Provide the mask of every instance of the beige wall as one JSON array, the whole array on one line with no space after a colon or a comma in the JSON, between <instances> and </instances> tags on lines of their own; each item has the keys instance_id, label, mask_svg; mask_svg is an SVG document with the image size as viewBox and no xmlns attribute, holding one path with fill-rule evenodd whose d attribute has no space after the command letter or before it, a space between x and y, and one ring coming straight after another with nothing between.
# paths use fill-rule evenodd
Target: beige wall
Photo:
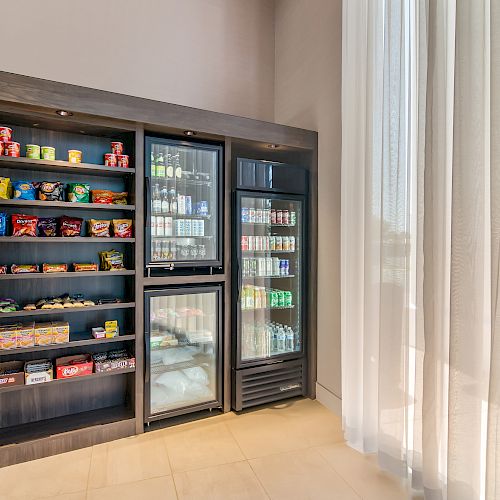
<instances>
[{"instance_id":1,"label":"beige wall","mask_svg":"<svg viewBox=\"0 0 500 500\"><path fill-rule=\"evenodd\" d=\"M341 44L342 0L276 0L275 21L275 121L279 123L317 130L319 134L319 191L318 195L319 211L319 243L318 326L318 399L337 411L340 411L341 381L340 352L340 172L341 150Z\"/></svg>"},{"instance_id":2,"label":"beige wall","mask_svg":"<svg viewBox=\"0 0 500 500\"><path fill-rule=\"evenodd\" d=\"M269 0L16 0L2 5L2 26L0 30L3 47L0 70L196 107L271 121L274 116L274 3Z\"/></svg>"}]
</instances>

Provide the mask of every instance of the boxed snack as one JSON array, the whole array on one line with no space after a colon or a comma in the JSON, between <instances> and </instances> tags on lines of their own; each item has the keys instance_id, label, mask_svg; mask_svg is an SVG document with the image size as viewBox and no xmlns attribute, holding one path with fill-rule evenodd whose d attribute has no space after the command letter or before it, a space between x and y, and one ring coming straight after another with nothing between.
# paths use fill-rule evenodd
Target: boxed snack
<instances>
[{"instance_id":1,"label":"boxed snack","mask_svg":"<svg viewBox=\"0 0 500 500\"><path fill-rule=\"evenodd\" d=\"M105 337L108 338L113 338L118 336L119 334L118 320L112 320L110 321L106 321L105 324Z\"/></svg>"},{"instance_id":2,"label":"boxed snack","mask_svg":"<svg viewBox=\"0 0 500 500\"><path fill-rule=\"evenodd\" d=\"M59 182L54 182L45 181L38 183L38 196L39 200L46 201L64 201L64 187L63 183Z\"/></svg>"},{"instance_id":3,"label":"boxed snack","mask_svg":"<svg viewBox=\"0 0 500 500\"><path fill-rule=\"evenodd\" d=\"M17 330L17 344L16 344L18 348L27 347L32 347L35 345L34 328L34 322L29 322L31 323L19 324Z\"/></svg>"},{"instance_id":4,"label":"boxed snack","mask_svg":"<svg viewBox=\"0 0 500 500\"><path fill-rule=\"evenodd\" d=\"M78 355L74 355L62 357L56 359L56 379L64 379L79 376L85 376L93 374L93 362L90 354L80 354Z\"/></svg>"},{"instance_id":5,"label":"boxed snack","mask_svg":"<svg viewBox=\"0 0 500 500\"><path fill-rule=\"evenodd\" d=\"M92 334L93 338L97 339L101 339L106 338L106 330L102 327L93 327L92 330Z\"/></svg>"},{"instance_id":6,"label":"boxed snack","mask_svg":"<svg viewBox=\"0 0 500 500\"><path fill-rule=\"evenodd\" d=\"M52 322L52 330L55 344L59 344L68 343L70 340L70 332L69 323L61 321L59 322Z\"/></svg>"},{"instance_id":7,"label":"boxed snack","mask_svg":"<svg viewBox=\"0 0 500 500\"><path fill-rule=\"evenodd\" d=\"M39 271L39 266L36 264L30 264L22 265L12 264L11 267L11 273L14 274L36 273L40 272Z\"/></svg>"},{"instance_id":8,"label":"boxed snack","mask_svg":"<svg viewBox=\"0 0 500 500\"><path fill-rule=\"evenodd\" d=\"M90 185L85 183L68 183L68 201L71 202L89 203L90 199L89 195L90 191Z\"/></svg>"},{"instance_id":9,"label":"boxed snack","mask_svg":"<svg viewBox=\"0 0 500 500\"><path fill-rule=\"evenodd\" d=\"M50 273L67 272L68 268L67 264L55 264L43 263L42 268L43 273Z\"/></svg>"},{"instance_id":10,"label":"boxed snack","mask_svg":"<svg viewBox=\"0 0 500 500\"><path fill-rule=\"evenodd\" d=\"M29 385L50 382L53 378L53 369L52 362L47 359L40 359L26 362L24 366L25 378L25 384Z\"/></svg>"},{"instance_id":11,"label":"boxed snack","mask_svg":"<svg viewBox=\"0 0 500 500\"><path fill-rule=\"evenodd\" d=\"M117 350L106 353L97 353L91 356L93 357L96 373L105 372L130 368L135 368L135 358L130 356L124 349Z\"/></svg>"},{"instance_id":12,"label":"boxed snack","mask_svg":"<svg viewBox=\"0 0 500 500\"><path fill-rule=\"evenodd\" d=\"M0 390L5 387L15 386L20 385L24 385L25 380L24 367L24 361L8 361L0 363Z\"/></svg>"},{"instance_id":13,"label":"boxed snack","mask_svg":"<svg viewBox=\"0 0 500 500\"><path fill-rule=\"evenodd\" d=\"M24 236L37 237L37 224L38 218L37 216L20 214L14 214L11 216L12 224L12 230L13 228L12 236L20 237Z\"/></svg>"},{"instance_id":14,"label":"boxed snack","mask_svg":"<svg viewBox=\"0 0 500 500\"><path fill-rule=\"evenodd\" d=\"M18 326L17 322L16 324L4 325L0 328L0 350L13 349L17 347Z\"/></svg>"},{"instance_id":15,"label":"boxed snack","mask_svg":"<svg viewBox=\"0 0 500 500\"><path fill-rule=\"evenodd\" d=\"M48 322L43 323L35 323L34 331L35 337L35 345L38 346L45 345L49 345L54 343L54 336L52 327L52 323Z\"/></svg>"}]
</instances>

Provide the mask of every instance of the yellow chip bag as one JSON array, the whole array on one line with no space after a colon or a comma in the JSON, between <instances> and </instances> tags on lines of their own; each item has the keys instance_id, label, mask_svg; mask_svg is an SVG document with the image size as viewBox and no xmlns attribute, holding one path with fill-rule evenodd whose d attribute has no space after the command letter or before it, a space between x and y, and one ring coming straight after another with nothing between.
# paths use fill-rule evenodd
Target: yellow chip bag
<instances>
[{"instance_id":1,"label":"yellow chip bag","mask_svg":"<svg viewBox=\"0 0 500 500\"><path fill-rule=\"evenodd\" d=\"M10 179L5 177L0 177L0 199L8 199L12 198L12 185Z\"/></svg>"}]
</instances>

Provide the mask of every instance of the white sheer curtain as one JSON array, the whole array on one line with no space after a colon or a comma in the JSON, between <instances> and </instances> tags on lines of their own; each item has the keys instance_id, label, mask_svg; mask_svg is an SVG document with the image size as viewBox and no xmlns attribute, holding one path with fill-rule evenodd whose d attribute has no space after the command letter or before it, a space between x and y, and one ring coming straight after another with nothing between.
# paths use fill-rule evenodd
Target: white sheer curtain
<instances>
[{"instance_id":1,"label":"white sheer curtain","mask_svg":"<svg viewBox=\"0 0 500 500\"><path fill-rule=\"evenodd\" d=\"M498 291L500 247L500 163L499 90L500 0L344 0L343 19L342 272L342 331L343 421L347 441L358 450L377 453L381 466L405 478L428 499L472 500L500 498L500 422L500 357Z\"/></svg>"}]
</instances>

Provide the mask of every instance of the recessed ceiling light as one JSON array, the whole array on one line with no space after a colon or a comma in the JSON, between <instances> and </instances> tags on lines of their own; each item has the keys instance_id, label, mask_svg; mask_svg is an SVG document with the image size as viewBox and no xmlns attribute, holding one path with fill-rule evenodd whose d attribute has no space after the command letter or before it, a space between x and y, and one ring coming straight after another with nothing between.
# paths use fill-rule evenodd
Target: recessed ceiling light
<instances>
[{"instance_id":1,"label":"recessed ceiling light","mask_svg":"<svg viewBox=\"0 0 500 500\"><path fill-rule=\"evenodd\" d=\"M39 123L33 123L33 127L38 127L39 125Z\"/></svg>"},{"instance_id":2,"label":"recessed ceiling light","mask_svg":"<svg viewBox=\"0 0 500 500\"><path fill-rule=\"evenodd\" d=\"M275 149L279 148L279 145L277 144L268 144L267 147L271 149Z\"/></svg>"},{"instance_id":3,"label":"recessed ceiling light","mask_svg":"<svg viewBox=\"0 0 500 500\"><path fill-rule=\"evenodd\" d=\"M188 130L184 131L184 133L186 136L195 136L196 134L196 132L191 130Z\"/></svg>"},{"instance_id":4,"label":"recessed ceiling light","mask_svg":"<svg viewBox=\"0 0 500 500\"><path fill-rule=\"evenodd\" d=\"M65 110L57 110L56 113L57 114L64 117L68 116L72 116L73 114L72 112Z\"/></svg>"},{"instance_id":5,"label":"recessed ceiling light","mask_svg":"<svg viewBox=\"0 0 500 500\"><path fill-rule=\"evenodd\" d=\"M82 134L86 134L86 131L82 130L78 131Z\"/></svg>"}]
</instances>

